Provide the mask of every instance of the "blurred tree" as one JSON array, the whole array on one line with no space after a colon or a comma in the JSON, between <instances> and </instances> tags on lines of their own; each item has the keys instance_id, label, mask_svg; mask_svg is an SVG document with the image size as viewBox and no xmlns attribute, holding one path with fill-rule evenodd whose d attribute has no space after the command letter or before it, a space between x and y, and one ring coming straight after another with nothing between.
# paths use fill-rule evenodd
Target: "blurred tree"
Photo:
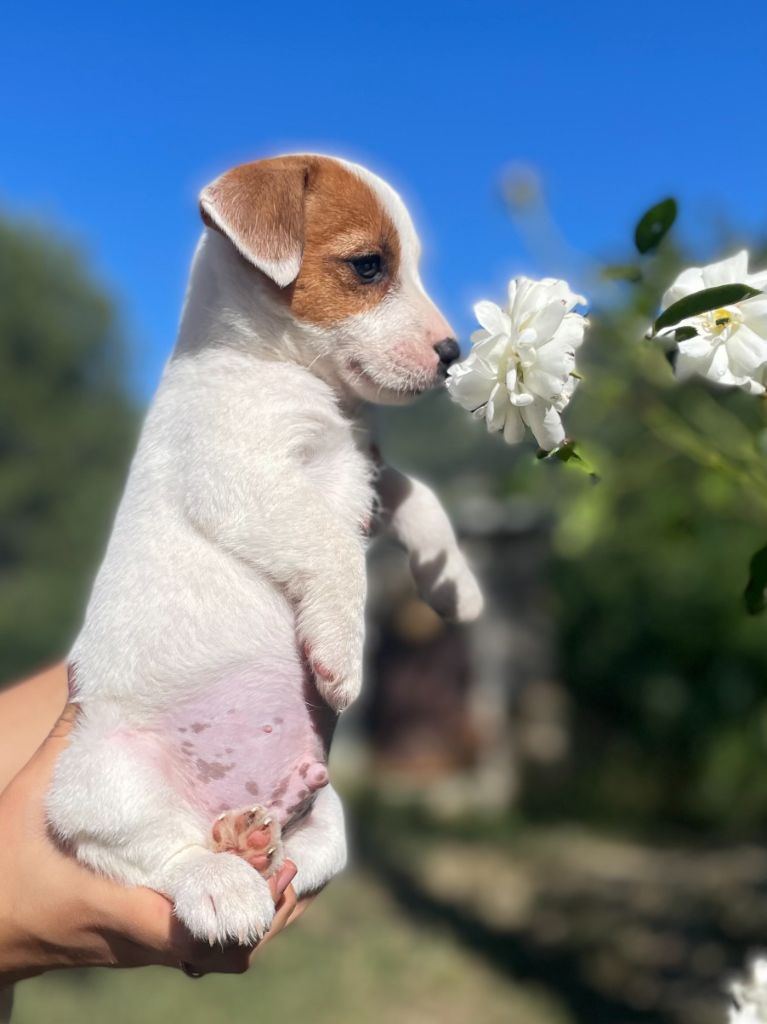
<instances>
[{"instance_id":1,"label":"blurred tree","mask_svg":"<svg viewBox=\"0 0 767 1024\"><path fill-rule=\"evenodd\" d=\"M112 302L90 275L77 250L37 228L0 219L0 681L7 681L65 652L81 617L90 579L104 545L112 513L135 439L138 416L124 386L123 353Z\"/></svg>"},{"instance_id":2,"label":"blurred tree","mask_svg":"<svg viewBox=\"0 0 767 1024\"><path fill-rule=\"evenodd\" d=\"M700 262L666 242L655 260L644 266L640 284L616 288L597 314L580 364L585 379L568 424L599 468L602 482L595 487L573 473L537 472L528 463L510 488L530 487L556 515L555 572L561 664L574 707L574 746L577 769L561 792L562 804L628 824L657 821L754 829L767 814L767 782L761 769L767 752L767 649L764 620L747 617L742 600L750 554L767 540L764 476L765 404L733 389L718 389L699 379L678 386L660 344L641 340L657 311L662 292L683 266Z\"/></svg>"},{"instance_id":3,"label":"blurred tree","mask_svg":"<svg viewBox=\"0 0 767 1024\"><path fill-rule=\"evenodd\" d=\"M753 830L765 821L767 806L767 620L747 616L742 599L751 554L767 542L767 405L758 399L699 380L677 385L660 344L642 339L658 310L661 294L682 267L706 261L682 253L668 238L653 259L642 262L638 284L593 281L585 287L597 308L578 365L585 379L567 416L566 425L601 476L599 484L556 461L535 462L533 444L510 449L439 398L407 409L382 413L384 452L395 462L439 480L456 501L463 492L528 497L554 523L553 608L559 672L572 701L571 768L553 790L529 779L521 794L527 808L582 818L588 815L633 826L660 822ZM752 245L752 267L764 267L767 255ZM739 247L730 237L722 256Z\"/></svg>"}]
</instances>

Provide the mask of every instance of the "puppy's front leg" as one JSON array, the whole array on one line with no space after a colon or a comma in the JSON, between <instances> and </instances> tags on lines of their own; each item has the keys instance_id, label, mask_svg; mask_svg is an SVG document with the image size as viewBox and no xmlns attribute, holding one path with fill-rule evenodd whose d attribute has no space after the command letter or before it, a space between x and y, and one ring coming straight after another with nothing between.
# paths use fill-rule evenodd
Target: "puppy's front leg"
<instances>
[{"instance_id":1,"label":"puppy's front leg","mask_svg":"<svg viewBox=\"0 0 767 1024\"><path fill-rule=\"evenodd\" d=\"M315 509L309 535L290 537L296 564L284 566L285 589L295 604L298 637L313 672L319 692L334 710L342 711L356 699L361 689L366 585L364 542L361 533L345 532L331 518L317 517Z\"/></svg>"},{"instance_id":2,"label":"puppy's front leg","mask_svg":"<svg viewBox=\"0 0 767 1024\"><path fill-rule=\"evenodd\" d=\"M378 481L382 525L390 529L409 554L411 569L421 596L443 617L460 622L475 620L482 611L483 601L479 585L458 545L453 529L446 513L435 494L423 483L407 476L388 466L383 466Z\"/></svg>"}]
</instances>

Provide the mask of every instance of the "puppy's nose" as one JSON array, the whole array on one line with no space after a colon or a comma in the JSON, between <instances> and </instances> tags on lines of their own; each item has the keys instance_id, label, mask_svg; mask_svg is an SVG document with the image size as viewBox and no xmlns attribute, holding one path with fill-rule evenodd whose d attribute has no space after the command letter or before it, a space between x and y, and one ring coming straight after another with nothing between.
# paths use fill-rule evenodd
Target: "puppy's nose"
<instances>
[{"instance_id":1,"label":"puppy's nose","mask_svg":"<svg viewBox=\"0 0 767 1024\"><path fill-rule=\"evenodd\" d=\"M434 348L440 360L441 368L445 369L459 357L460 353L460 349L457 341L453 338L446 338L435 344Z\"/></svg>"}]
</instances>

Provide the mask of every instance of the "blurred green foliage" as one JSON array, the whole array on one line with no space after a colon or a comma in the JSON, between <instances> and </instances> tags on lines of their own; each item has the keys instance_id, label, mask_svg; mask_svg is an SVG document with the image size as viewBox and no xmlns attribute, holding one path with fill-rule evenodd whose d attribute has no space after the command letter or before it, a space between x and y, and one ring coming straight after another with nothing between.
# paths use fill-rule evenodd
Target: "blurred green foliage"
<instances>
[{"instance_id":1,"label":"blurred green foliage","mask_svg":"<svg viewBox=\"0 0 767 1024\"><path fill-rule=\"evenodd\" d=\"M125 390L123 354L113 304L88 272L78 251L31 225L0 220L0 681L8 681L65 652L80 618L93 570L101 553L136 435L137 414Z\"/></svg>"},{"instance_id":2,"label":"blurred green foliage","mask_svg":"<svg viewBox=\"0 0 767 1024\"><path fill-rule=\"evenodd\" d=\"M537 494L556 511L555 585L563 677L574 702L576 771L561 796L586 811L626 822L662 820L708 826L759 827L767 810L767 780L762 769L767 751L767 650L765 621L748 617L742 599L751 554L767 540L767 405L744 393L714 388L701 380L677 386L661 347L642 338L658 309L661 294L682 267L698 261L666 244L645 270L641 285L624 288L596 317L580 363L585 379L569 420L570 428L599 468L601 484L590 488L571 475L538 480Z\"/></svg>"},{"instance_id":3,"label":"blurred green foliage","mask_svg":"<svg viewBox=\"0 0 767 1024\"><path fill-rule=\"evenodd\" d=\"M543 518L554 522L551 603L559 646L559 672L572 704L572 762L553 788L526 787L522 798L528 810L592 818L633 827L662 824L751 831L761 826L767 811L767 623L746 614L743 598L751 555L767 541L767 405L757 398L695 380L679 387L661 344L643 338L659 309L661 295L683 266L704 262L678 250L668 238L653 258L642 263L638 282L620 284L596 268L592 284L583 286L595 300L592 323L578 361L583 380L565 421L600 482L553 459L536 462L534 445L510 449L439 398L426 405L383 415L386 454L451 486L534 499ZM439 451L425 452L419 438L442 438ZM752 266L763 267L767 254L752 251Z\"/></svg>"}]
</instances>

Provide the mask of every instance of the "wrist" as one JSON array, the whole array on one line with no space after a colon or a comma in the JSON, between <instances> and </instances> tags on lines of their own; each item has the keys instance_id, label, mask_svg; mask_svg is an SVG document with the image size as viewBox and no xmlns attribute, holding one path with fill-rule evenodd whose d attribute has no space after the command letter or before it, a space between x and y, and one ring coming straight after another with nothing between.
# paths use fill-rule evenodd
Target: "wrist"
<instances>
[{"instance_id":1,"label":"wrist","mask_svg":"<svg viewBox=\"0 0 767 1024\"><path fill-rule=\"evenodd\" d=\"M61 876L58 854L37 822L29 822L31 794L17 784L0 797L0 830L6 837L4 848L0 849L0 876L4 883L0 899L0 989L22 979L37 975L49 970L73 965L73 961L81 962L77 954L83 945L80 924L87 917L79 903L79 895L66 877Z\"/></svg>"},{"instance_id":2,"label":"wrist","mask_svg":"<svg viewBox=\"0 0 767 1024\"><path fill-rule=\"evenodd\" d=\"M56 908L55 920L45 920L46 916L33 897L29 914L21 908L11 908L0 913L0 990L18 981L53 970L69 967L99 965L109 963L107 944L96 930L80 927L66 906L59 904Z\"/></svg>"},{"instance_id":3,"label":"wrist","mask_svg":"<svg viewBox=\"0 0 767 1024\"><path fill-rule=\"evenodd\" d=\"M16 982L40 973L45 969L39 962L39 956L33 952L34 944L13 911L13 907L0 907L0 991L11 986Z\"/></svg>"}]
</instances>

